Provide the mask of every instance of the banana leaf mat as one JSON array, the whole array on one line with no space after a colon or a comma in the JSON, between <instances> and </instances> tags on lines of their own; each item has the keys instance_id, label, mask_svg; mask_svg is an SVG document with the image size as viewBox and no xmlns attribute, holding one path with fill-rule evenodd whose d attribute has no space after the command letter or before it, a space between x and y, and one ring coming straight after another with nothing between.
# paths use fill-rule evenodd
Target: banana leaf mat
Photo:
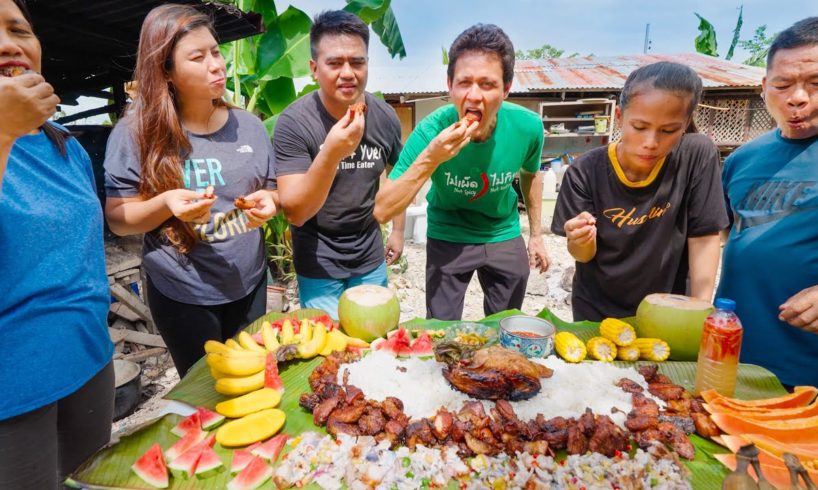
<instances>
[{"instance_id":1,"label":"banana leaf mat","mask_svg":"<svg viewBox=\"0 0 818 490\"><path fill-rule=\"evenodd\" d=\"M71 486L92 489L151 489L130 470L130 465L156 441L165 449L178 439L169 431L183 417L173 414L169 414L123 438L115 445L101 450L79 468L68 481ZM288 415L283 431L291 436L307 431L326 432L313 424L312 415L298 406L298 399L301 393L309 391L308 376L324 359L320 356L309 360L290 362L281 367L281 375L285 388L280 407ZM203 406L214 410L215 404L228 398L213 391L213 380L203 358L193 366L185 377L166 395L167 399L176 400L194 406ZM692 461L684 461L691 474L691 484L694 489L720 489L724 477L729 473L711 454L727 452L723 447L693 434L691 440L696 448L696 458ZM786 392L776 377L770 372L758 366L740 364L735 397L748 399L778 396ZM659 362L659 371L687 389L692 389L696 366L693 362ZM585 341L598 333L598 324L593 322L565 323L545 308L537 315L554 323L558 331L571 331ZM171 489L222 489L232 477L226 470L206 480L171 478ZM272 321L285 316L301 319L322 315L323 311L304 309L286 314L274 313L263 316L245 329L252 334L258 331L263 320ZM407 328L444 329L458 322L417 319L406 323ZM501 318L523 313L514 309L486 317L480 322L496 327ZM227 467L232 459L232 451L216 444L215 450ZM275 489L273 483L268 481L261 489ZM621 366L642 364L617 362Z\"/></svg>"}]
</instances>

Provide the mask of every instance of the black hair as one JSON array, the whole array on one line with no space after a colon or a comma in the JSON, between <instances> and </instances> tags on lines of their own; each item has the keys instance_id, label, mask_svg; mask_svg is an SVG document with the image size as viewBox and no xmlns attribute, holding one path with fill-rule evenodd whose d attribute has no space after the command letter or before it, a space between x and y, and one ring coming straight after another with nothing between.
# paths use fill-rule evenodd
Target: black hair
<instances>
[{"instance_id":1,"label":"black hair","mask_svg":"<svg viewBox=\"0 0 818 490\"><path fill-rule=\"evenodd\" d=\"M494 54L499 58L502 68L504 85L510 84L513 78L514 72L515 54L513 45L507 34L499 27L493 24L482 24L478 23L462 32L453 42L448 53L448 64L447 73L449 81L453 80L456 62L460 56L469 51L475 51Z\"/></svg>"},{"instance_id":2,"label":"black hair","mask_svg":"<svg viewBox=\"0 0 818 490\"><path fill-rule=\"evenodd\" d=\"M368 50L369 42L369 28L360 18L353 14L342 10L327 10L320 13L313 19L313 23L310 29L310 43L311 55L313 60L317 59L317 53L318 45L323 36L328 35L348 35L357 36L361 38Z\"/></svg>"},{"instance_id":3,"label":"black hair","mask_svg":"<svg viewBox=\"0 0 818 490\"><path fill-rule=\"evenodd\" d=\"M686 132L690 133L697 132L692 116L701 99L702 93L702 80L694 70L688 66L672 62L663 61L643 66L630 73L622 89L619 102L621 111L625 111L632 98L640 94L645 87L653 88L675 93L688 95L689 99L687 114L690 118L690 122Z\"/></svg>"},{"instance_id":4,"label":"black hair","mask_svg":"<svg viewBox=\"0 0 818 490\"><path fill-rule=\"evenodd\" d=\"M772 66L774 57L777 52L782 49L791 49L805 46L818 45L818 17L810 17L797 22L790 27L778 34L772 43L768 51L766 61L768 69Z\"/></svg>"},{"instance_id":5,"label":"black hair","mask_svg":"<svg viewBox=\"0 0 818 490\"><path fill-rule=\"evenodd\" d=\"M69 134L55 125L49 122L45 122L40 128L49 140L57 149L62 156L66 156L66 141L70 136ZM33 27L32 17L27 7L25 0L13 0L14 3L22 13L26 21Z\"/></svg>"}]
</instances>

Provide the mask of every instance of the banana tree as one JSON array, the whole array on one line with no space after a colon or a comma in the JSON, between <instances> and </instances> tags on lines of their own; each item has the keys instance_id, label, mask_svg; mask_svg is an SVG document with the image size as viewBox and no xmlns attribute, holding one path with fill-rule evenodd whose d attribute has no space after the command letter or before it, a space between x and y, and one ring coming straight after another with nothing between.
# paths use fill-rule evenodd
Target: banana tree
<instances>
[{"instance_id":1,"label":"banana tree","mask_svg":"<svg viewBox=\"0 0 818 490\"><path fill-rule=\"evenodd\" d=\"M280 14L273 0L228 0L221 2L231 4L244 11L250 10L261 14L266 31L261 35L221 45L222 53L227 62L228 87L234 104L260 115L271 137L278 116L287 106L299 97L318 88L316 84L308 84L297 93L294 80L309 75L309 61L311 57L309 42L309 33L312 22L309 15L296 7L290 6ZM391 0L348 0L344 9L358 16L372 28L393 58L407 56L397 22L391 7ZM264 235L272 270L279 280L286 281L293 277L292 250L286 219L280 213L265 226Z\"/></svg>"}]
</instances>

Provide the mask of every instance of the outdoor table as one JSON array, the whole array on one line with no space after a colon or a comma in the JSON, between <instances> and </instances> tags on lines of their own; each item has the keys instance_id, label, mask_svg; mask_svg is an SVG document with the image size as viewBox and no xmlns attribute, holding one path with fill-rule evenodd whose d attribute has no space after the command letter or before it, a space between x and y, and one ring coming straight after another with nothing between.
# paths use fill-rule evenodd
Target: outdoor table
<instances>
[{"instance_id":1,"label":"outdoor table","mask_svg":"<svg viewBox=\"0 0 818 490\"><path fill-rule=\"evenodd\" d=\"M154 443L158 441L165 450L178 439L169 430L184 417L170 413L124 437L116 444L100 451L74 473L68 483L93 489L130 488L151 488L130 471L130 465ZM279 408L287 414L287 420L282 431L293 436L308 431L327 432L322 428L314 426L311 413L301 408L298 403L300 394L309 391L308 376L324 360L319 356L312 359L291 361L281 367L281 375L285 388ZM691 484L694 489L719 489L728 471L711 454L728 452L725 448L694 434L689 437L696 448L695 460L683 462L691 472ZM213 380L202 358L165 398L192 406L202 406L212 410L218 402L229 398L213 391ZM749 399L778 396L787 393L772 373L758 366L743 364L739 368L736 397ZM668 376L675 382L689 390L693 385L696 365L692 362L666 361L658 364L660 372ZM553 322L559 331L572 331L584 341L598 333L598 323L590 322L566 323L546 309L537 315ZM185 489L223 489L233 475L226 471L206 480L172 478L170 488ZM246 330L251 333L258 331L263 320L272 321L283 317L310 318L324 313L318 310L299 310L288 314L270 313L248 326ZM406 323L406 327L412 329L444 329L457 322L419 319ZM496 327L500 318L522 312L511 310L485 318L479 322ZM228 468L232 459L232 451L217 444L214 449ZM655 363L642 362L630 363L618 362L622 367ZM269 480L261 489L274 489L273 483Z\"/></svg>"}]
</instances>

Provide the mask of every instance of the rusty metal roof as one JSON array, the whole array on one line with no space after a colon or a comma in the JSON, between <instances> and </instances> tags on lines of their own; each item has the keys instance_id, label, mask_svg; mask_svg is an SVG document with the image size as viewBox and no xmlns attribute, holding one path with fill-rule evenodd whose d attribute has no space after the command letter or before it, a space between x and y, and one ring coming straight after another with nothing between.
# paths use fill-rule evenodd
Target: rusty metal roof
<instances>
[{"instance_id":1,"label":"rusty metal roof","mask_svg":"<svg viewBox=\"0 0 818 490\"><path fill-rule=\"evenodd\" d=\"M43 72L45 77L55 88L58 94L98 90L130 79L135 63L139 34L143 19L152 8L165 3L177 3L194 5L210 15L213 19L220 42L227 42L256 34L263 31L261 16L255 13L244 13L232 6L203 2L199 0L28 0L27 4L32 15L35 30L43 48Z\"/></svg>"},{"instance_id":2,"label":"rusty metal roof","mask_svg":"<svg viewBox=\"0 0 818 490\"><path fill-rule=\"evenodd\" d=\"M511 90L512 94L571 91L617 91L621 89L628 75L638 67L660 61L672 61L688 65L696 71L702 79L705 89L760 88L765 69L740 64L700 54L639 54L607 57L581 57L538 60L518 60L515 64L515 75ZM386 94L434 94L446 92L446 67L439 63L433 65L418 67L371 67L367 90L382 92Z\"/></svg>"}]
</instances>

